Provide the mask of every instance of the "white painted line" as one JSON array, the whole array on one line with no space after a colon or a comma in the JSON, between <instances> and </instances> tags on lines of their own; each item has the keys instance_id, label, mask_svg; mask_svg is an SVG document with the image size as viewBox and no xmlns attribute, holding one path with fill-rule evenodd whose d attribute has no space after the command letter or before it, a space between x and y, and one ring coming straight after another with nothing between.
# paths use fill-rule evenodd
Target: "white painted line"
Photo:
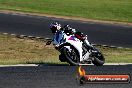
<instances>
[{"instance_id":1,"label":"white painted line","mask_svg":"<svg viewBox=\"0 0 132 88\"><path fill-rule=\"evenodd\" d=\"M40 65L38 64L19 64L15 65L0 65L0 67L22 67L23 66L27 67L30 66L28 67L32 66L36 67ZM109 65L118 65L116 66L121 65L132 65L132 63L105 63L104 66ZM86 66L93 65L95 64L81 64L79 65ZM50 66L50 65L49 64L49 66Z\"/></svg>"},{"instance_id":2,"label":"white painted line","mask_svg":"<svg viewBox=\"0 0 132 88\"><path fill-rule=\"evenodd\" d=\"M132 65L132 63L119 63L119 65Z\"/></svg>"},{"instance_id":3,"label":"white painted line","mask_svg":"<svg viewBox=\"0 0 132 88\"><path fill-rule=\"evenodd\" d=\"M124 47L118 47L116 48L122 49Z\"/></svg>"},{"instance_id":4,"label":"white painted line","mask_svg":"<svg viewBox=\"0 0 132 88\"><path fill-rule=\"evenodd\" d=\"M9 33L4 33L2 34L7 35Z\"/></svg>"},{"instance_id":5,"label":"white painted line","mask_svg":"<svg viewBox=\"0 0 132 88\"><path fill-rule=\"evenodd\" d=\"M18 64L16 65L0 65L0 67L18 67L25 66L26 67L31 66L35 66L35 67L39 65L33 64Z\"/></svg>"},{"instance_id":6,"label":"white painted line","mask_svg":"<svg viewBox=\"0 0 132 88\"><path fill-rule=\"evenodd\" d=\"M16 34L9 34L12 36L16 36Z\"/></svg>"},{"instance_id":7,"label":"white painted line","mask_svg":"<svg viewBox=\"0 0 132 88\"><path fill-rule=\"evenodd\" d=\"M44 38L47 39L52 39L50 38Z\"/></svg>"},{"instance_id":8,"label":"white painted line","mask_svg":"<svg viewBox=\"0 0 132 88\"><path fill-rule=\"evenodd\" d=\"M41 37L36 37L37 39L41 39Z\"/></svg>"},{"instance_id":9,"label":"white painted line","mask_svg":"<svg viewBox=\"0 0 132 88\"><path fill-rule=\"evenodd\" d=\"M110 47L107 45L101 45L104 47Z\"/></svg>"},{"instance_id":10,"label":"white painted line","mask_svg":"<svg viewBox=\"0 0 132 88\"><path fill-rule=\"evenodd\" d=\"M26 35L19 35L22 37L26 37Z\"/></svg>"},{"instance_id":11,"label":"white painted line","mask_svg":"<svg viewBox=\"0 0 132 88\"><path fill-rule=\"evenodd\" d=\"M45 40L53 40L50 38L45 38Z\"/></svg>"},{"instance_id":12,"label":"white painted line","mask_svg":"<svg viewBox=\"0 0 132 88\"><path fill-rule=\"evenodd\" d=\"M34 38L34 36L27 36L30 38Z\"/></svg>"},{"instance_id":13,"label":"white painted line","mask_svg":"<svg viewBox=\"0 0 132 88\"><path fill-rule=\"evenodd\" d=\"M132 63L106 63L103 65L132 65ZM78 64L84 66L91 65L95 65L93 64Z\"/></svg>"},{"instance_id":14,"label":"white painted line","mask_svg":"<svg viewBox=\"0 0 132 88\"><path fill-rule=\"evenodd\" d=\"M115 46L110 46L110 48L118 48Z\"/></svg>"}]
</instances>

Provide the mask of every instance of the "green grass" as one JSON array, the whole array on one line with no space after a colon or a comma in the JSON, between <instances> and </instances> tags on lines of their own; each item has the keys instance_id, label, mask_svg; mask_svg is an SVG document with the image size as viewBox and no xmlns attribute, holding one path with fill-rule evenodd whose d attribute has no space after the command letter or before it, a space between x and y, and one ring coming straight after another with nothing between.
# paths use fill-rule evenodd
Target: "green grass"
<instances>
[{"instance_id":1,"label":"green grass","mask_svg":"<svg viewBox=\"0 0 132 88\"><path fill-rule=\"evenodd\" d=\"M132 48L113 48L103 47L99 47L99 48L102 52L103 53L105 58L106 58L106 63L132 63Z\"/></svg>"},{"instance_id":2,"label":"green grass","mask_svg":"<svg viewBox=\"0 0 132 88\"><path fill-rule=\"evenodd\" d=\"M59 52L58 52L51 46L45 46L45 42L38 41L38 40L22 39L17 38L10 36L0 35L0 64L26 64L37 63L35 64L40 63L38 64L43 63L55 63L57 64L61 62L58 60L58 56Z\"/></svg>"},{"instance_id":3,"label":"green grass","mask_svg":"<svg viewBox=\"0 0 132 88\"><path fill-rule=\"evenodd\" d=\"M91 19L104 20L115 21L128 22L132 22L132 0L0 0L0 9L5 9L19 11L28 12L43 13L57 15L69 16L80 17Z\"/></svg>"},{"instance_id":4,"label":"green grass","mask_svg":"<svg viewBox=\"0 0 132 88\"><path fill-rule=\"evenodd\" d=\"M59 52L55 50L53 46L52 45L48 46L45 46L45 42L39 41L39 40L21 39L12 36L6 35L4 35L0 34L0 64L32 64L67 64L65 63L60 62L58 58ZM114 48L98 47L102 52L104 55L106 59L106 63L132 63L132 48L128 49L118 49Z\"/></svg>"}]
</instances>

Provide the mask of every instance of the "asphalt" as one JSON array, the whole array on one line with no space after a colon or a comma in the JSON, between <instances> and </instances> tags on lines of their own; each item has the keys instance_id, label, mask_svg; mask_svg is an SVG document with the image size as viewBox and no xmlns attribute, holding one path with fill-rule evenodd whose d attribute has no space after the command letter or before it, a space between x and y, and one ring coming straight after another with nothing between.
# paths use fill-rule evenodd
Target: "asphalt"
<instances>
[{"instance_id":1,"label":"asphalt","mask_svg":"<svg viewBox=\"0 0 132 88\"><path fill-rule=\"evenodd\" d=\"M42 17L36 16L22 15L6 14L0 13L0 32L4 32L18 34L30 35L34 36L49 37L51 38L51 32L49 29L49 24L54 21L57 21L63 24L69 24L73 27L77 29L88 35L89 40L93 43L100 44L104 44L118 46L128 47L132 47L132 27L130 26L113 25L109 24L102 24L98 23L86 22L71 20L60 19L56 18ZM70 66L66 66L62 65L63 66L45 65L41 65L37 66L24 66L16 67L18 66L8 67L0 67L0 88L131 88L132 84L132 81L128 84L85 84L81 86L77 84L76 80L77 68L77 67ZM96 67L96 66L91 65L89 66L85 66L84 69L86 70L87 74L130 74L131 77L132 75L132 65L108 65L100 67Z\"/></svg>"},{"instance_id":2,"label":"asphalt","mask_svg":"<svg viewBox=\"0 0 132 88\"><path fill-rule=\"evenodd\" d=\"M132 84L132 82L125 84L116 84L112 83L108 84L100 84L102 83L94 84L93 83L87 84L81 85L81 86L77 83L76 78L77 71L77 67L67 66L50 66L40 65L38 66L32 66L10 67L0 67L0 88L131 88ZM86 74L130 74L128 75L132 76L132 65L118 65L116 66L108 65L106 66L99 67L93 66L84 66L82 67L86 70Z\"/></svg>"},{"instance_id":3,"label":"asphalt","mask_svg":"<svg viewBox=\"0 0 132 88\"><path fill-rule=\"evenodd\" d=\"M14 14L10 14L0 13L0 32L14 33L17 34L29 35L34 36L47 37L51 38L52 36L51 31L49 29L49 24L54 21L56 21L60 22L63 26L64 24L68 24L72 27L88 35L88 38L91 43L100 44L110 45L122 47L132 47L132 26L120 25L105 24L90 22L86 22L71 20L62 19L50 17L40 16L21 15Z\"/></svg>"}]
</instances>

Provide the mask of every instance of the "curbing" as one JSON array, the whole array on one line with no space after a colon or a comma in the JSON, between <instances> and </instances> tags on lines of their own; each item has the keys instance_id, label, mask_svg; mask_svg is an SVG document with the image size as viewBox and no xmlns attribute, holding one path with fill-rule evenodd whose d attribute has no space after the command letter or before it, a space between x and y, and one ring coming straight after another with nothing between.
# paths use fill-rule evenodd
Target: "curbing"
<instances>
[{"instance_id":1,"label":"curbing","mask_svg":"<svg viewBox=\"0 0 132 88\"><path fill-rule=\"evenodd\" d=\"M8 35L8 33L3 33L3 35Z\"/></svg>"},{"instance_id":2,"label":"curbing","mask_svg":"<svg viewBox=\"0 0 132 88\"><path fill-rule=\"evenodd\" d=\"M45 38L37 36L33 36L21 35L14 34L6 33L0 33L4 35L9 35L14 36L21 39L28 38L33 40L34 39L38 39L42 41L52 41L52 39L50 38ZM113 45L109 46L111 45L109 45L95 44L91 44L94 46L99 46L113 48L119 48L120 49L124 47L111 46Z\"/></svg>"}]
</instances>

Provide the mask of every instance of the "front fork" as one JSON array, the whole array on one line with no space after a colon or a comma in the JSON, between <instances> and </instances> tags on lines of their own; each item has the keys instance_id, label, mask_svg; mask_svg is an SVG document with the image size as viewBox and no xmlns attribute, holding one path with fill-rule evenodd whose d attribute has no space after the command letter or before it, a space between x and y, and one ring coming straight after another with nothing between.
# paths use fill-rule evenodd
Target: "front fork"
<instances>
[{"instance_id":1,"label":"front fork","mask_svg":"<svg viewBox=\"0 0 132 88\"><path fill-rule=\"evenodd\" d=\"M88 41L86 38L83 42L83 47L85 48L83 52L84 52L83 56L81 60L82 61L90 61L91 59L90 60L92 53L92 51L94 48Z\"/></svg>"}]
</instances>

